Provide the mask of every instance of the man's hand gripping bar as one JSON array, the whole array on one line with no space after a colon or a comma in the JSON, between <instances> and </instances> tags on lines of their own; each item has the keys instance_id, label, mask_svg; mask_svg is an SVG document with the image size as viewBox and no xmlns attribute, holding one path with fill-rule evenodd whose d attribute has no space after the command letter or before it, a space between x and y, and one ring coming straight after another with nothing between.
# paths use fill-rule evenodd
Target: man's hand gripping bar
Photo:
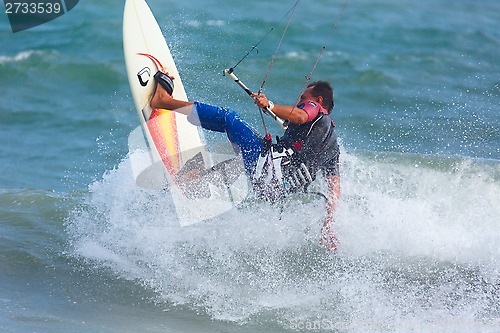
<instances>
[{"instance_id":1,"label":"man's hand gripping bar","mask_svg":"<svg viewBox=\"0 0 500 333\"><path fill-rule=\"evenodd\" d=\"M238 84L249 96L251 96L253 92L234 74L234 70L232 68L230 69L225 69L224 71L224 75L229 77L234 80L234 82ZM280 118L273 112L268 108L270 107L266 107L262 109L264 113L272 117L283 129L287 129L287 127L284 120Z\"/></svg>"}]
</instances>

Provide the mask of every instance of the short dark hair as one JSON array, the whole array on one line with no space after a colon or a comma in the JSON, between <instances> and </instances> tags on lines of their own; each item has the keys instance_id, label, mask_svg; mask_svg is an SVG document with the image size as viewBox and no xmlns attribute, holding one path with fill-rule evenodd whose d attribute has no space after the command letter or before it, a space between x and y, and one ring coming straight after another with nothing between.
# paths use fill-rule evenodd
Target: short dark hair
<instances>
[{"instance_id":1,"label":"short dark hair","mask_svg":"<svg viewBox=\"0 0 500 333\"><path fill-rule=\"evenodd\" d=\"M326 81L316 81L308 85L308 87L313 87L312 91L311 89L311 94L315 97L321 96L323 97L323 101L322 105L329 113L332 111L334 104L334 94L333 89L330 83Z\"/></svg>"}]
</instances>

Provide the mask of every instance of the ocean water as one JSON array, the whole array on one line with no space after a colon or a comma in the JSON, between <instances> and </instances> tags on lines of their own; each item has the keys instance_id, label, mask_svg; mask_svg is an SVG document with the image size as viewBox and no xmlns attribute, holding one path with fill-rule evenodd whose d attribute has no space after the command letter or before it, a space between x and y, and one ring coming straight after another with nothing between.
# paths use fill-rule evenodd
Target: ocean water
<instances>
[{"instance_id":1,"label":"ocean water","mask_svg":"<svg viewBox=\"0 0 500 333\"><path fill-rule=\"evenodd\" d=\"M6 332L500 332L500 32L500 3L495 0L350 1L340 18L343 1L312 0L300 2L263 90L277 103L294 103L334 24L338 23L312 78L331 80L335 89L336 101L333 115L342 147L342 196L334 226L341 243L337 254L328 253L317 242L323 214L321 203L303 199L288 202L283 213L259 202L210 221L183 228L176 221L174 209L165 193L135 187L127 145L128 134L139 125L125 74L121 37L123 1L81 1L71 12L42 26L13 35L6 16L0 13L0 306L0 331ZM217 0L170 2L151 0L150 4L167 38L190 98L235 108L259 130L263 128L253 102L233 83L221 75L224 68L231 67L270 31L274 29L236 69L236 73L250 88L259 88L287 21L281 19L295 1L225 1ZM223 136L205 133L208 142L225 141ZM281 134L277 125L266 121L273 134Z\"/></svg>"}]
</instances>

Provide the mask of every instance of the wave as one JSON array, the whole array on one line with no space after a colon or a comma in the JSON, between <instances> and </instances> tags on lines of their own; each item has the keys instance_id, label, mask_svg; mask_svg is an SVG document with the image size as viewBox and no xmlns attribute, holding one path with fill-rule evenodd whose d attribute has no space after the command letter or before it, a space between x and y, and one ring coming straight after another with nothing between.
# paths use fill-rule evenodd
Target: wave
<instances>
[{"instance_id":1,"label":"wave","mask_svg":"<svg viewBox=\"0 0 500 333\"><path fill-rule=\"evenodd\" d=\"M360 248L354 249L357 255L388 250L408 256L431 256L442 261L455 261L463 264L490 261L491 269L495 270L495 262L500 259L500 253L494 244L497 236L495 216L500 213L495 203L500 184L500 165L498 161L478 160L456 157L418 156L394 154L368 154L349 158L345 163L351 165L346 168L347 177L356 181L343 187L347 194L341 219L347 233L356 238L348 242L348 247L359 242L358 236L363 232L356 227L371 229L371 239Z\"/></svg>"},{"instance_id":2,"label":"wave","mask_svg":"<svg viewBox=\"0 0 500 333\"><path fill-rule=\"evenodd\" d=\"M147 191L135 187L128 158L90 187L90 194L82 208L72 213L66 225L74 255L112 270L119 277L137 281L157 294L155 301L168 307L187 306L218 320L261 323L269 321L288 327L298 322L330 321L345 326L357 324L362 329L378 323L388 323L429 327L444 322L457 328L466 325L488 328L491 323L482 319L489 318L497 322L496 314L500 307L498 289L500 281L497 218L500 212L495 202L500 187L498 162L399 155L343 152L342 198L335 227L342 244L337 255L328 254L317 242L323 214L323 202L292 201L282 213L266 204L256 204L220 217L210 222L183 228L179 227L172 204L164 193Z\"/></svg>"},{"instance_id":3,"label":"wave","mask_svg":"<svg viewBox=\"0 0 500 333\"><path fill-rule=\"evenodd\" d=\"M2 251L2 266L10 272L21 271L25 274L31 275L54 259L61 250L61 245L65 243L66 236L62 222L66 217L66 213L69 209L71 200L51 191L28 189L19 190L3 189L0 193L0 215L2 222L0 229L0 247Z\"/></svg>"},{"instance_id":4,"label":"wave","mask_svg":"<svg viewBox=\"0 0 500 333\"><path fill-rule=\"evenodd\" d=\"M25 61L30 59L35 56L42 56L47 52L36 50L25 50L27 51L22 51L12 56L2 55L0 55L0 65L3 65L9 63L16 63Z\"/></svg>"}]
</instances>

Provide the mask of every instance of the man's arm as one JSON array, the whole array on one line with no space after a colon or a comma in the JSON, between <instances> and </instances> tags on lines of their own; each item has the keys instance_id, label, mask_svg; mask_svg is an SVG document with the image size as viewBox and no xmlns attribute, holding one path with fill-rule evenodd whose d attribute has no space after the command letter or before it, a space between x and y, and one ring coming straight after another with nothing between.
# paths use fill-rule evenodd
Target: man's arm
<instances>
[{"instance_id":1,"label":"man's arm","mask_svg":"<svg viewBox=\"0 0 500 333\"><path fill-rule=\"evenodd\" d=\"M328 176L327 179L328 188L327 203L327 219L333 221L337 205L337 203L340 197L340 176L336 175L337 176Z\"/></svg>"},{"instance_id":2,"label":"man's arm","mask_svg":"<svg viewBox=\"0 0 500 333\"><path fill-rule=\"evenodd\" d=\"M287 120L294 124L302 124L308 121L308 114L303 110L296 107L290 106L286 106L275 104L271 111L277 116L282 119ZM270 105L268 98L263 94L252 93L251 97L253 97L257 106L261 108L267 107L271 106Z\"/></svg>"},{"instance_id":3,"label":"man's arm","mask_svg":"<svg viewBox=\"0 0 500 333\"><path fill-rule=\"evenodd\" d=\"M337 249L339 241L334 232L334 219L338 201L340 197L340 176L336 175L337 176L328 176L327 179L328 191L326 208L327 212L327 216L325 220L324 224L321 230L321 234L320 243L326 247L327 251L331 251L335 253Z\"/></svg>"}]
</instances>

